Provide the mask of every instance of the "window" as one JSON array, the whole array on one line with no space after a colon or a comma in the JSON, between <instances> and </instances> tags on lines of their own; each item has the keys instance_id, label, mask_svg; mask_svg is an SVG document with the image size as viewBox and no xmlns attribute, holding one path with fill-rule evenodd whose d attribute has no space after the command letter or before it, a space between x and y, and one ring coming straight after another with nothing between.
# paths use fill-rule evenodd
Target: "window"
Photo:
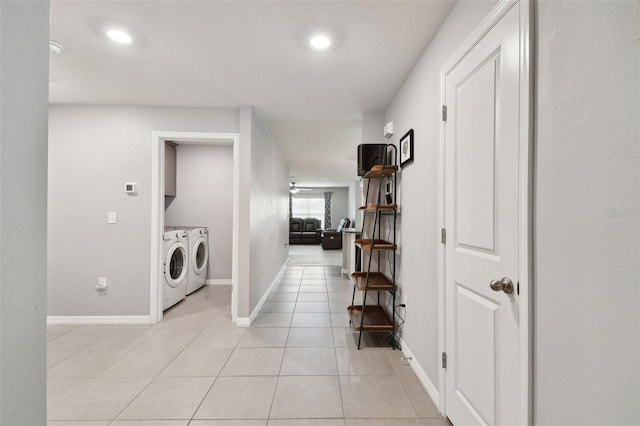
<instances>
[{"instance_id":1,"label":"window","mask_svg":"<svg viewBox=\"0 0 640 426\"><path fill-rule=\"evenodd\" d=\"M324 198L312 198L296 197L292 199L292 216L298 218L315 218L321 220L321 228L324 224Z\"/></svg>"}]
</instances>

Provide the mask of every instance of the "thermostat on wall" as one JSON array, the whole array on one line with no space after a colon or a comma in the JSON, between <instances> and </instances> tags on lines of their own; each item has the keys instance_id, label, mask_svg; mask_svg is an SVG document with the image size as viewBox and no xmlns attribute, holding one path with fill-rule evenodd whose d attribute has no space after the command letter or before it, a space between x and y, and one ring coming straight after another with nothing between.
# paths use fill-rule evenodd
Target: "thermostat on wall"
<instances>
[{"instance_id":1,"label":"thermostat on wall","mask_svg":"<svg viewBox=\"0 0 640 426\"><path fill-rule=\"evenodd\" d=\"M137 195L137 183L126 183L125 186L125 192L129 195Z\"/></svg>"}]
</instances>

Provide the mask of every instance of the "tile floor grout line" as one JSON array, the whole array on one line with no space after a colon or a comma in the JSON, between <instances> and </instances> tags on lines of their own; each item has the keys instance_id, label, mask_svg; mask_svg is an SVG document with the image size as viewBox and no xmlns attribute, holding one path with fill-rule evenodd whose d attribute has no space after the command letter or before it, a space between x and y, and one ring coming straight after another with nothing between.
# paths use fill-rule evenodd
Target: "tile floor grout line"
<instances>
[{"instance_id":1,"label":"tile floor grout line","mask_svg":"<svg viewBox=\"0 0 640 426\"><path fill-rule=\"evenodd\" d=\"M336 371L341 407L343 424L347 425L346 424L346 417L344 403L343 393L342 386L340 378L340 373L338 363L338 357L336 344L335 340L334 329L334 325L332 319L330 315L331 330L333 343L333 351L336 364ZM328 291L328 285L327 287L327 293Z\"/></svg>"},{"instance_id":2,"label":"tile floor grout line","mask_svg":"<svg viewBox=\"0 0 640 426\"><path fill-rule=\"evenodd\" d=\"M90 383L93 379L68 379L71 380L77 380L85 382L81 384L66 396L56 403L50 407L47 408L47 412L55 407L72 396L75 392L79 391L82 388ZM48 378L47 380L47 384L49 382ZM66 379L59 379L62 380L68 380Z\"/></svg>"},{"instance_id":3,"label":"tile floor grout line","mask_svg":"<svg viewBox=\"0 0 640 426\"><path fill-rule=\"evenodd\" d=\"M271 420L271 415L273 408L273 406L280 381L280 375L282 371L282 366L284 362L284 358L286 351L289 336L291 331L291 322L287 334L287 339L285 342L285 346L283 349L283 356L281 360L272 397L271 396L271 401L269 406L269 410L267 414L267 420L265 424L268 425L270 418ZM297 296L295 303L297 306ZM293 313L291 321L293 321ZM295 311L295 305L294 306L294 313ZM298 292L299 295L299 289Z\"/></svg>"},{"instance_id":4,"label":"tile floor grout line","mask_svg":"<svg viewBox=\"0 0 640 426\"><path fill-rule=\"evenodd\" d=\"M222 372L222 368L217 376L214 379L209 387L209 389L205 393L203 397L188 420L189 420L188 424L189 424L195 419L194 418L198 411L202 406L207 397L220 377L220 373ZM231 353L225 362L225 366L227 361L231 357Z\"/></svg>"},{"instance_id":5,"label":"tile floor grout line","mask_svg":"<svg viewBox=\"0 0 640 426\"><path fill-rule=\"evenodd\" d=\"M172 359L158 372L154 378L154 380L161 377L162 374L184 351L198 336L204 332L204 328L203 328L185 345L180 349Z\"/></svg>"},{"instance_id":6,"label":"tile floor grout line","mask_svg":"<svg viewBox=\"0 0 640 426\"><path fill-rule=\"evenodd\" d=\"M126 352L126 353L112 363L107 366L101 373L94 377L83 378L59 379L53 379L56 380L76 380L84 382L66 396L52 406L47 408L47 412L60 404L68 399L74 394L79 391L84 387L97 380L105 380L100 376L110 368L116 363L127 355L130 352ZM50 367L51 368L59 364L63 361L72 357L73 356L82 352L88 352L89 350L83 348L76 351L70 356ZM94 343L108 336L104 336L100 339L98 339L94 342L89 344L89 346ZM122 327L123 326L115 328L111 334ZM80 326L72 328L77 330ZM49 383L49 377L45 380ZM108 348L103 350L109 350ZM49 369L47 367L47 372Z\"/></svg>"},{"instance_id":7,"label":"tile floor grout line","mask_svg":"<svg viewBox=\"0 0 640 426\"><path fill-rule=\"evenodd\" d=\"M154 380L153 378L149 378L149 382L132 398L129 401L119 412L115 414L115 415L110 421L110 422L114 422L131 404L133 401L137 399L144 390L148 388L153 381ZM128 378L129 381L132 378Z\"/></svg>"},{"instance_id":8,"label":"tile floor grout line","mask_svg":"<svg viewBox=\"0 0 640 426\"><path fill-rule=\"evenodd\" d=\"M60 334L50 339L47 339L47 344L52 341L69 333L74 330L78 329L81 326L79 325L71 325L59 324L62 326L67 327L71 327L67 329L67 330Z\"/></svg>"},{"instance_id":9,"label":"tile floor grout line","mask_svg":"<svg viewBox=\"0 0 640 426\"><path fill-rule=\"evenodd\" d=\"M202 330L198 333L179 351L177 353L155 376L150 378L149 382L119 411L111 421L112 422L116 421L117 418L146 390L156 379L160 377L161 373L182 353L188 344L192 342L195 337L199 335L205 329L200 329ZM126 378L129 379L135 379L133 378ZM156 334L155 332L151 335Z\"/></svg>"}]
</instances>

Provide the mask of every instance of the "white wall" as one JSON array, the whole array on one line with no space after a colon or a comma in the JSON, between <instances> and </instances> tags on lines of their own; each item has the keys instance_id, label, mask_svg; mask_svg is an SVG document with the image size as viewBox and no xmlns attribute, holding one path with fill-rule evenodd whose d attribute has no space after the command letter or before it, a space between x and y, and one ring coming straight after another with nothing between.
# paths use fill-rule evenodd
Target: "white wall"
<instances>
[{"instance_id":1,"label":"white wall","mask_svg":"<svg viewBox=\"0 0 640 426\"><path fill-rule=\"evenodd\" d=\"M46 424L46 243L47 133L49 1L31 2L1 1L0 6L0 257L0 424L4 426L21 426L42 425Z\"/></svg>"},{"instance_id":2,"label":"white wall","mask_svg":"<svg viewBox=\"0 0 640 426\"><path fill-rule=\"evenodd\" d=\"M534 330L535 388L534 412L535 424L592 425L640 425L640 223L640 61L638 35L638 3L634 1L584 2L538 2L537 130L535 180L535 269Z\"/></svg>"},{"instance_id":3,"label":"white wall","mask_svg":"<svg viewBox=\"0 0 640 426\"><path fill-rule=\"evenodd\" d=\"M440 69L444 63L497 3L478 1L469 2L465 1L456 4L406 81L386 111L385 121L394 121L394 135L389 141L396 144L409 129L414 128L414 163L402 170L398 180L401 190L398 195L401 213L398 222L400 236L398 265L399 269L400 295L407 305L406 313L407 319L402 331L402 337L434 386L438 387L439 360L438 345L438 323L437 252L440 241L440 234L437 225L437 199L438 142L440 121Z\"/></svg>"},{"instance_id":4,"label":"white wall","mask_svg":"<svg viewBox=\"0 0 640 426\"><path fill-rule=\"evenodd\" d=\"M150 254L150 237L151 131L238 132L238 109L137 107L74 105L50 105L49 141L48 248L48 315L65 316L149 315ZM138 182L138 195L134 197L125 195L124 182ZM95 288L98 277L108 277L109 290L99 293ZM118 215L118 223L109 225L107 221L107 211L115 211Z\"/></svg>"},{"instance_id":5,"label":"white wall","mask_svg":"<svg viewBox=\"0 0 640 426\"><path fill-rule=\"evenodd\" d=\"M165 211L165 226L206 226L209 231L209 266L207 279L232 279L232 230L233 150L232 146L212 145L192 145L180 144L176 147L177 153L177 194Z\"/></svg>"},{"instance_id":6,"label":"white wall","mask_svg":"<svg viewBox=\"0 0 640 426\"><path fill-rule=\"evenodd\" d=\"M281 153L269 134L258 114L251 107L242 107L241 112L242 121L250 120L251 138L250 161L251 165L250 188L251 199L250 204L250 286L249 305L244 307L246 313L252 313L288 259L288 182L289 170Z\"/></svg>"},{"instance_id":7,"label":"white wall","mask_svg":"<svg viewBox=\"0 0 640 426\"><path fill-rule=\"evenodd\" d=\"M353 183L349 188L349 200L354 204L350 208L355 216L355 223L352 227L359 229L362 227L363 212L359 211L358 208L364 204L363 193L361 185L362 181L358 180Z\"/></svg>"},{"instance_id":8,"label":"white wall","mask_svg":"<svg viewBox=\"0 0 640 426\"><path fill-rule=\"evenodd\" d=\"M349 193L348 188L340 187L336 187L329 190L333 193L331 199L331 217L332 219L331 228L336 228L339 224L342 219L346 217L353 221L354 217L348 214L348 197Z\"/></svg>"},{"instance_id":9,"label":"white wall","mask_svg":"<svg viewBox=\"0 0 640 426\"><path fill-rule=\"evenodd\" d=\"M356 196L359 191L359 182L355 181L349 185L348 189L347 198L347 217L352 218L351 227L357 227L360 214L357 213Z\"/></svg>"},{"instance_id":10,"label":"white wall","mask_svg":"<svg viewBox=\"0 0 640 426\"><path fill-rule=\"evenodd\" d=\"M363 113L362 122L362 139L361 143L366 144L385 144L389 141L384 137L385 113L382 111L369 111Z\"/></svg>"}]
</instances>

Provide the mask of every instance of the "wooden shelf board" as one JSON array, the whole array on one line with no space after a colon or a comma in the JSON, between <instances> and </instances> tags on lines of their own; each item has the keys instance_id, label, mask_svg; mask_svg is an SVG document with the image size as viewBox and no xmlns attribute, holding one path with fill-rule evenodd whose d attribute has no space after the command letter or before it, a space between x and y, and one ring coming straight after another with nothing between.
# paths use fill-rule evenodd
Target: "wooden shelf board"
<instances>
[{"instance_id":1,"label":"wooden shelf board","mask_svg":"<svg viewBox=\"0 0 640 426\"><path fill-rule=\"evenodd\" d=\"M374 305L366 305L364 312L364 321L362 322L363 309L362 305L352 305L347 308L350 316L351 324L354 331L394 331L394 326L381 306Z\"/></svg>"},{"instance_id":2,"label":"wooden shelf board","mask_svg":"<svg viewBox=\"0 0 640 426\"><path fill-rule=\"evenodd\" d=\"M364 251L379 250L395 250L396 248L395 244L383 240L375 239L374 240L368 239L356 239L355 243L357 247Z\"/></svg>"},{"instance_id":3,"label":"wooden shelf board","mask_svg":"<svg viewBox=\"0 0 640 426\"><path fill-rule=\"evenodd\" d=\"M378 272L369 272L369 281L367 286L366 272L354 272L351 276L356 286L359 291L370 290L395 290L396 286L382 273Z\"/></svg>"},{"instance_id":4,"label":"wooden shelf board","mask_svg":"<svg viewBox=\"0 0 640 426\"><path fill-rule=\"evenodd\" d=\"M387 177L392 175L398 170L398 166L388 165L383 166L381 165L375 165L362 177L367 178L374 178Z\"/></svg>"},{"instance_id":5,"label":"wooden shelf board","mask_svg":"<svg viewBox=\"0 0 640 426\"><path fill-rule=\"evenodd\" d=\"M397 205L393 204L394 205L388 204L382 204L378 205L374 204L370 204L370 205L365 206L361 206L360 205L359 210L368 212L383 211L392 211L397 209Z\"/></svg>"}]
</instances>

